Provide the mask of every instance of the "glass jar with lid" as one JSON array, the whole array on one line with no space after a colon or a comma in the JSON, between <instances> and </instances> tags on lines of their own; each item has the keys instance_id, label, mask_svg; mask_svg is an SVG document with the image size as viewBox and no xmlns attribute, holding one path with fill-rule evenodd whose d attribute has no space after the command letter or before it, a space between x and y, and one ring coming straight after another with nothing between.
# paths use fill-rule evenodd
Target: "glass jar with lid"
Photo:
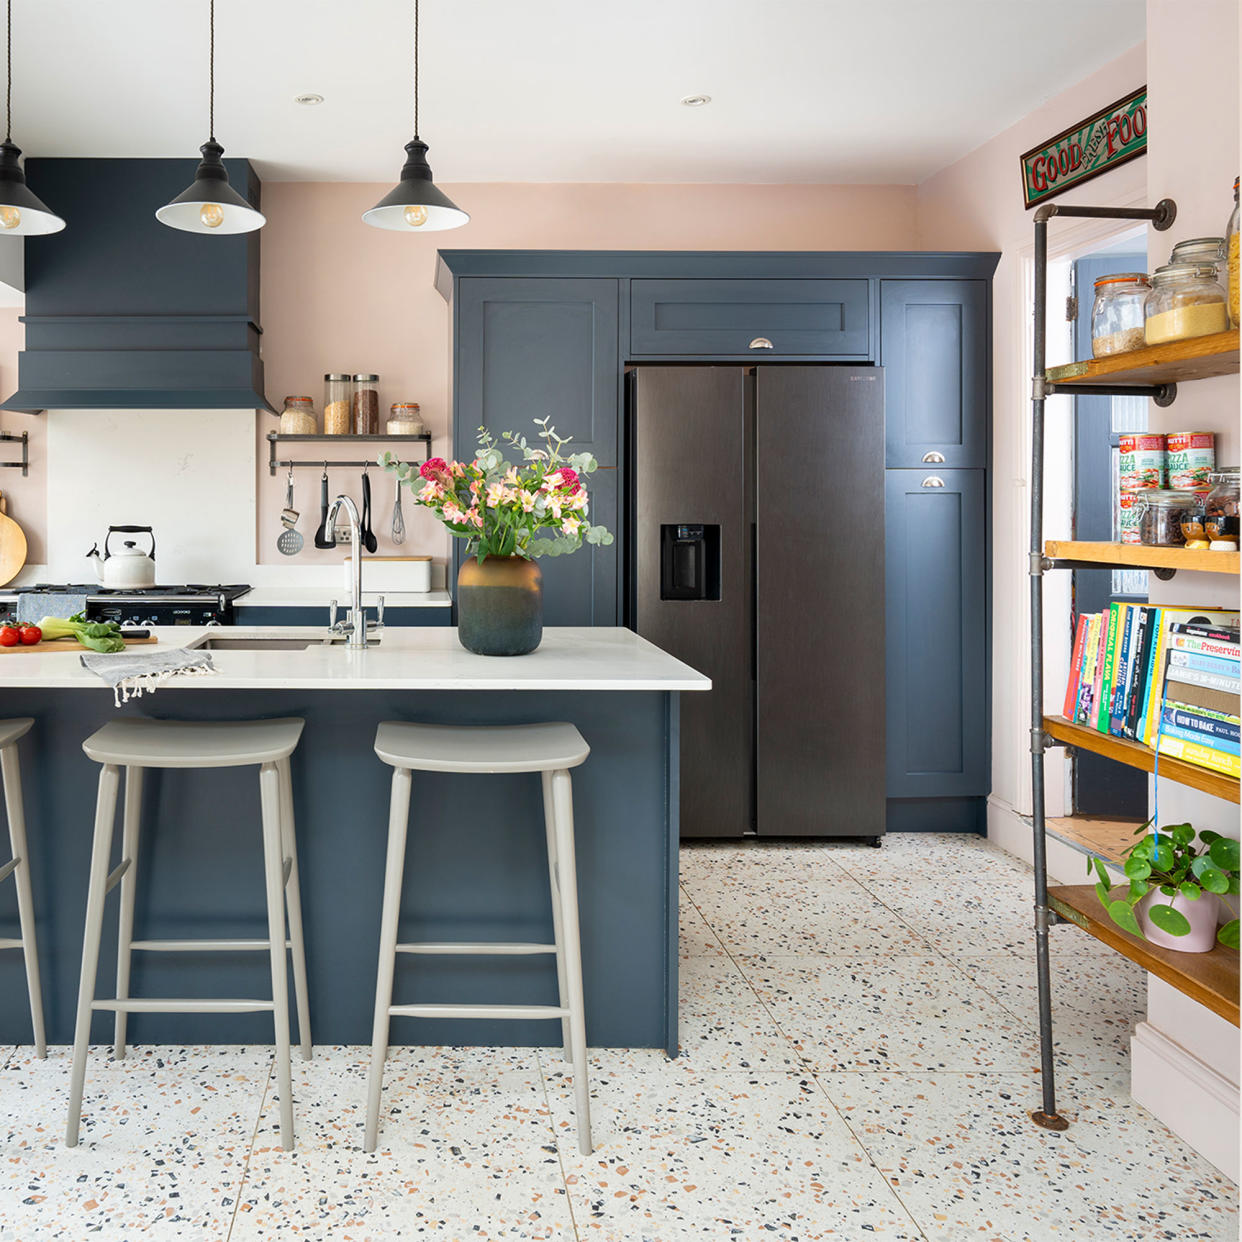
<instances>
[{"instance_id":1,"label":"glass jar with lid","mask_svg":"<svg viewBox=\"0 0 1242 1242\"><path fill-rule=\"evenodd\" d=\"M1094 282L1095 296L1092 312L1092 353L1096 358L1144 347L1146 343L1144 327L1144 308L1151 287L1146 273L1120 273L1101 277Z\"/></svg>"},{"instance_id":2,"label":"glass jar with lid","mask_svg":"<svg viewBox=\"0 0 1242 1242\"><path fill-rule=\"evenodd\" d=\"M379 433L379 375L358 373L353 376L352 389L352 432L357 435L375 435Z\"/></svg>"},{"instance_id":3,"label":"glass jar with lid","mask_svg":"<svg viewBox=\"0 0 1242 1242\"><path fill-rule=\"evenodd\" d=\"M349 373L326 373L324 377L325 390L324 407L324 434L329 435L349 435L352 427L351 400L352 379Z\"/></svg>"},{"instance_id":4,"label":"glass jar with lid","mask_svg":"<svg viewBox=\"0 0 1242 1242\"><path fill-rule=\"evenodd\" d=\"M1232 212L1227 225L1225 247L1227 268L1229 317L1232 327L1238 327L1241 322L1239 312L1239 226L1240 222L1239 207L1239 179L1235 178L1233 189L1234 201Z\"/></svg>"},{"instance_id":5,"label":"glass jar with lid","mask_svg":"<svg viewBox=\"0 0 1242 1242\"><path fill-rule=\"evenodd\" d=\"M1214 545L1228 545L1228 550L1237 548L1239 540L1239 514L1240 476L1238 467L1223 467L1209 475L1211 487L1205 502L1205 533Z\"/></svg>"},{"instance_id":6,"label":"glass jar with lid","mask_svg":"<svg viewBox=\"0 0 1242 1242\"><path fill-rule=\"evenodd\" d=\"M285 396L284 407L280 415L279 426L279 435L316 435L318 431L318 424L312 398L308 396Z\"/></svg>"},{"instance_id":7,"label":"glass jar with lid","mask_svg":"<svg viewBox=\"0 0 1242 1242\"><path fill-rule=\"evenodd\" d=\"M1225 239L1221 237L1204 237L1184 240L1178 243L1171 249L1169 265L1188 263L1200 265L1215 265L1219 268L1225 256Z\"/></svg>"},{"instance_id":8,"label":"glass jar with lid","mask_svg":"<svg viewBox=\"0 0 1242 1242\"><path fill-rule=\"evenodd\" d=\"M1203 511L1199 495L1193 491L1168 489L1145 489L1140 492L1139 540L1142 544L1150 546L1182 546L1185 542L1182 525Z\"/></svg>"},{"instance_id":9,"label":"glass jar with lid","mask_svg":"<svg viewBox=\"0 0 1242 1242\"><path fill-rule=\"evenodd\" d=\"M420 405L415 402L396 402L391 405L385 432L390 435L426 435L426 429L420 415Z\"/></svg>"},{"instance_id":10,"label":"glass jar with lid","mask_svg":"<svg viewBox=\"0 0 1242 1242\"><path fill-rule=\"evenodd\" d=\"M1223 332L1228 326L1225 289L1218 283L1216 264L1169 264L1157 269L1152 278L1152 290L1147 299L1145 331L1147 345L1153 345Z\"/></svg>"}]
</instances>

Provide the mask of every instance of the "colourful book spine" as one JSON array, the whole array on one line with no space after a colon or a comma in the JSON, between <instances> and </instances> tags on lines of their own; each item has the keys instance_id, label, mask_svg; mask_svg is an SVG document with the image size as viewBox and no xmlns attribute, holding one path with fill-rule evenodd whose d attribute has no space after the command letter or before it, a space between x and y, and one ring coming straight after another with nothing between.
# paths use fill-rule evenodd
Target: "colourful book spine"
<instances>
[{"instance_id":1,"label":"colourful book spine","mask_svg":"<svg viewBox=\"0 0 1242 1242\"><path fill-rule=\"evenodd\" d=\"M1194 718L1185 713L1166 708L1162 725L1162 734L1182 738L1227 753L1236 755L1240 753L1237 735L1232 738L1199 728L1196 724L1188 723Z\"/></svg>"},{"instance_id":2,"label":"colourful book spine","mask_svg":"<svg viewBox=\"0 0 1242 1242\"><path fill-rule=\"evenodd\" d=\"M1134 621L1137 613L1137 605L1123 604L1118 626L1120 634L1117 657L1115 664L1109 711L1109 733L1115 736L1121 736L1126 692L1128 684Z\"/></svg>"},{"instance_id":3,"label":"colourful book spine","mask_svg":"<svg viewBox=\"0 0 1242 1242\"><path fill-rule=\"evenodd\" d=\"M1100 627L1097 645L1095 671L1094 669L1090 712L1086 722L1092 727L1097 727L1106 659L1109 618L1109 612L1101 612L1100 617Z\"/></svg>"},{"instance_id":4,"label":"colourful book spine","mask_svg":"<svg viewBox=\"0 0 1242 1242\"><path fill-rule=\"evenodd\" d=\"M1097 731L1106 734L1110 732L1111 694L1115 662L1117 657L1118 629L1121 605L1113 602L1110 606L1108 614L1105 650L1095 726Z\"/></svg>"},{"instance_id":5,"label":"colourful book spine","mask_svg":"<svg viewBox=\"0 0 1242 1242\"><path fill-rule=\"evenodd\" d=\"M1165 699L1165 708L1173 707L1180 711L1188 711L1207 719L1218 721L1237 727L1242 725L1242 716L1223 712L1197 705L1184 703L1173 699Z\"/></svg>"},{"instance_id":6,"label":"colourful book spine","mask_svg":"<svg viewBox=\"0 0 1242 1242\"><path fill-rule=\"evenodd\" d=\"M1063 714L1067 720L1074 721L1080 682L1088 621L1087 614L1082 614L1078 619L1073 647L1070 671L1063 708Z\"/></svg>"},{"instance_id":7,"label":"colourful book spine","mask_svg":"<svg viewBox=\"0 0 1242 1242\"><path fill-rule=\"evenodd\" d=\"M1170 651L1170 664L1237 679L1239 675L1239 663L1237 659L1231 659L1177 649Z\"/></svg>"},{"instance_id":8,"label":"colourful book spine","mask_svg":"<svg viewBox=\"0 0 1242 1242\"><path fill-rule=\"evenodd\" d=\"M1141 717L1141 728L1137 739L1150 747L1154 744L1154 705L1159 704L1161 689L1159 683L1162 676L1162 641L1165 630L1164 609L1157 606L1153 620L1153 638L1148 662L1147 683Z\"/></svg>"},{"instance_id":9,"label":"colourful book spine","mask_svg":"<svg viewBox=\"0 0 1242 1242\"><path fill-rule=\"evenodd\" d=\"M1171 628L1174 633L1210 638L1238 644L1242 635L1236 625L1231 627L1207 625L1192 623L1176 623Z\"/></svg>"},{"instance_id":10,"label":"colourful book spine","mask_svg":"<svg viewBox=\"0 0 1242 1242\"><path fill-rule=\"evenodd\" d=\"M1206 672L1196 669L1170 663L1166 673L1166 697L1176 698L1175 694L1167 690L1169 683L1178 683L1204 686L1230 693L1238 693L1242 686L1236 671L1232 676ZM1170 658L1174 653L1170 652Z\"/></svg>"},{"instance_id":11,"label":"colourful book spine","mask_svg":"<svg viewBox=\"0 0 1242 1242\"><path fill-rule=\"evenodd\" d=\"M1186 762L1236 778L1242 775L1242 757L1230 754L1178 737L1170 736L1162 732L1159 741L1159 752Z\"/></svg>"},{"instance_id":12,"label":"colourful book spine","mask_svg":"<svg viewBox=\"0 0 1242 1242\"><path fill-rule=\"evenodd\" d=\"M1088 614L1088 628L1085 645L1083 665L1079 688L1079 698L1075 718L1076 723L1084 723L1089 718L1094 674L1098 650L1098 642L1101 620L1100 614Z\"/></svg>"},{"instance_id":13,"label":"colourful book spine","mask_svg":"<svg viewBox=\"0 0 1242 1242\"><path fill-rule=\"evenodd\" d=\"M1148 662L1153 632L1153 608L1140 605L1138 619L1138 641L1136 655L1132 662L1130 683L1127 694L1126 719L1122 735L1132 740L1136 737L1146 685Z\"/></svg>"},{"instance_id":14,"label":"colourful book spine","mask_svg":"<svg viewBox=\"0 0 1242 1242\"><path fill-rule=\"evenodd\" d=\"M1235 643L1175 633L1170 636L1170 649L1179 650L1231 660L1236 664L1239 660L1239 646Z\"/></svg>"}]
</instances>

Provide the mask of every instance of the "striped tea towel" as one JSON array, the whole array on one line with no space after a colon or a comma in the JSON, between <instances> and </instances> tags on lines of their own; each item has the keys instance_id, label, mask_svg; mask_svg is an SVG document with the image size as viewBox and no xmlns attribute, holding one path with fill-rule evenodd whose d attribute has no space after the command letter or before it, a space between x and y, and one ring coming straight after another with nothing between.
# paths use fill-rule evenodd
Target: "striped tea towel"
<instances>
[{"instance_id":1,"label":"striped tea towel","mask_svg":"<svg viewBox=\"0 0 1242 1242\"><path fill-rule=\"evenodd\" d=\"M47 616L67 618L85 611L88 597L83 593L55 592L39 593L19 592L17 599L17 621L35 623Z\"/></svg>"},{"instance_id":2,"label":"striped tea towel","mask_svg":"<svg viewBox=\"0 0 1242 1242\"><path fill-rule=\"evenodd\" d=\"M114 689L114 700L117 706L129 700L154 691L171 678L181 675L209 675L216 671L209 652L174 649L166 651L130 651L114 653L86 653L80 657L83 667L96 674Z\"/></svg>"}]
</instances>

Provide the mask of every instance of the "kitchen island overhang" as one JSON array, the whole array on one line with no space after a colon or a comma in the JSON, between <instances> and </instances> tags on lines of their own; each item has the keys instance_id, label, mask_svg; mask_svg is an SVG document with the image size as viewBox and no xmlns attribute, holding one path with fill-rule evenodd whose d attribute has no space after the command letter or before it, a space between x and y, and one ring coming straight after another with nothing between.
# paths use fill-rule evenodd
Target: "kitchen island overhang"
<instances>
[{"instance_id":1,"label":"kitchen island overhang","mask_svg":"<svg viewBox=\"0 0 1242 1242\"><path fill-rule=\"evenodd\" d=\"M214 675L173 680L153 694L115 708L111 691L69 652L32 652L0 656L0 716L34 716L21 756L50 1041L71 1039L98 768L81 752L83 738L118 714L181 720L303 716L308 725L292 762L314 1042L365 1044L371 1035L390 771L372 752L376 724L387 718L464 725L566 720L578 726L593 752L573 773L588 1040L593 1046L677 1047L678 704L680 692L709 690L709 680L626 629L548 629L537 652L513 659L478 657L461 648L452 629L391 629L367 652L320 644L322 632L282 628L262 632L315 639L305 650L213 650ZM402 914L402 937L421 940L548 940L551 935L540 783L535 776L459 776L415 772ZM144 938L263 936L265 929L257 768L149 773L142 822L135 935ZM393 997L404 1002L556 1003L556 982L549 958L402 958ZM134 953L131 990L135 996L267 995L265 954ZM393 1043L545 1046L560 1043L557 1023L395 1019ZM130 1020L138 1043L267 1043L272 1036L266 1015L135 1014ZM0 1009L0 1041L23 1044L31 1037L22 1005ZM192 646L211 635L241 636L237 630L154 630L163 646ZM20 953L0 953L0 992L23 995ZM99 995L111 986L117 932L112 908L102 946ZM17 920L11 893L0 893L0 936ZM110 1040L108 1016L98 1015L91 1038Z\"/></svg>"}]
</instances>

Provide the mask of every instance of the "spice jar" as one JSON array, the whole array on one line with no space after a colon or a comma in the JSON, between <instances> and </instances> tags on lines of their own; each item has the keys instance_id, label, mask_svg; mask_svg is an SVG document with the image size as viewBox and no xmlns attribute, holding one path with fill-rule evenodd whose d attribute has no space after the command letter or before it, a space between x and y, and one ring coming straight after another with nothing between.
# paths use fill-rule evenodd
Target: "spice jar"
<instances>
[{"instance_id":1,"label":"spice jar","mask_svg":"<svg viewBox=\"0 0 1242 1242\"><path fill-rule=\"evenodd\" d=\"M1122 273L1104 276L1094 281L1095 297L1092 312L1092 353L1096 358L1144 347L1146 342L1144 326L1144 306L1151 288L1146 273Z\"/></svg>"},{"instance_id":2,"label":"spice jar","mask_svg":"<svg viewBox=\"0 0 1242 1242\"><path fill-rule=\"evenodd\" d=\"M419 404L414 402L396 402L391 405L389 418L386 427L387 435L426 435L425 424L421 421Z\"/></svg>"},{"instance_id":3,"label":"spice jar","mask_svg":"<svg viewBox=\"0 0 1242 1242\"><path fill-rule=\"evenodd\" d=\"M1225 239L1221 237L1205 237L1185 240L1178 243L1172 248L1169 261L1170 265L1189 263L1200 265L1214 265L1218 267L1225 257Z\"/></svg>"},{"instance_id":4,"label":"spice jar","mask_svg":"<svg viewBox=\"0 0 1242 1242\"><path fill-rule=\"evenodd\" d=\"M1215 264L1169 264L1157 269L1152 278L1152 290L1147 299L1145 332L1147 345L1152 345L1222 332L1227 329L1226 292L1217 281L1217 270Z\"/></svg>"},{"instance_id":5,"label":"spice jar","mask_svg":"<svg viewBox=\"0 0 1242 1242\"><path fill-rule=\"evenodd\" d=\"M1228 306L1230 322L1233 327L1238 327L1241 322L1239 312L1239 223L1239 179L1235 178L1233 189L1234 197L1234 206L1226 229L1226 252L1228 291Z\"/></svg>"},{"instance_id":6,"label":"spice jar","mask_svg":"<svg viewBox=\"0 0 1242 1242\"><path fill-rule=\"evenodd\" d=\"M325 388L324 407L324 434L329 435L346 435L350 433L352 425L351 406L351 394L352 382L350 374L340 373L326 373L324 377Z\"/></svg>"},{"instance_id":7,"label":"spice jar","mask_svg":"<svg viewBox=\"0 0 1242 1242\"><path fill-rule=\"evenodd\" d=\"M353 435L374 435L379 433L379 403L378 388L379 376L374 374L354 374L352 382L352 425Z\"/></svg>"},{"instance_id":8,"label":"spice jar","mask_svg":"<svg viewBox=\"0 0 1242 1242\"><path fill-rule=\"evenodd\" d=\"M1207 497L1204 508L1204 526L1206 535L1214 544L1229 544L1231 549L1236 549L1239 539L1239 512L1240 480L1239 467L1227 467L1214 472L1209 476L1212 488Z\"/></svg>"},{"instance_id":9,"label":"spice jar","mask_svg":"<svg viewBox=\"0 0 1242 1242\"><path fill-rule=\"evenodd\" d=\"M1139 537L1142 544L1150 546L1182 546L1185 542L1181 524L1201 511L1198 496L1193 491L1148 489L1140 493Z\"/></svg>"},{"instance_id":10,"label":"spice jar","mask_svg":"<svg viewBox=\"0 0 1242 1242\"><path fill-rule=\"evenodd\" d=\"M280 415L279 426L279 435L316 435L318 431L317 419L312 398L308 396L285 396L284 407Z\"/></svg>"}]
</instances>

